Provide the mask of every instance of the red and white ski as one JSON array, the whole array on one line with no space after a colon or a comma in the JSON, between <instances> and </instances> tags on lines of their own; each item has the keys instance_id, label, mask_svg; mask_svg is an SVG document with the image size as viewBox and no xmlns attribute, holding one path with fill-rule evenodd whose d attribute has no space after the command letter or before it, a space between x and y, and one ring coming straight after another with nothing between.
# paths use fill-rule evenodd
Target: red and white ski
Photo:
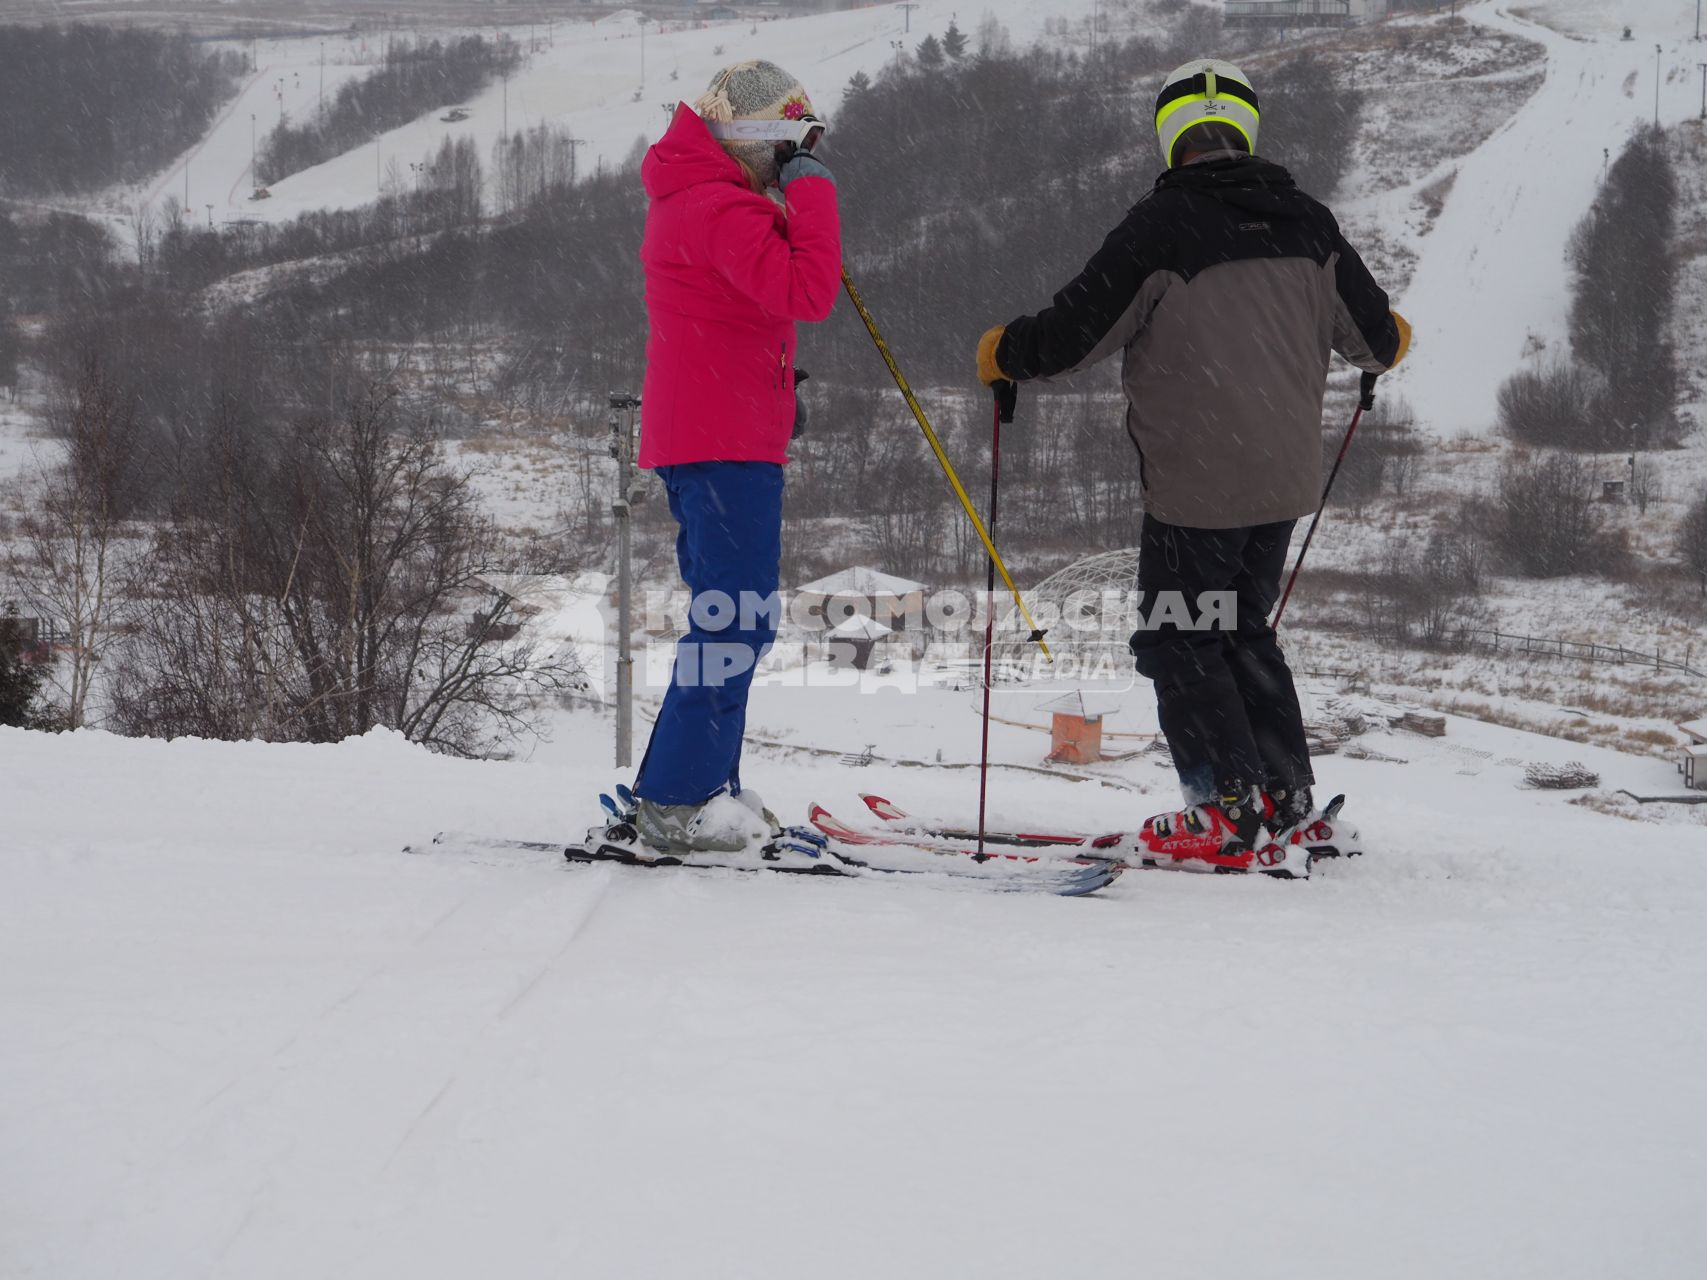
<instances>
[{"instance_id":1,"label":"red and white ski","mask_svg":"<svg viewBox=\"0 0 1707 1280\"><path fill-rule=\"evenodd\" d=\"M1055 857L1092 857L1118 861L1129 869L1134 867L1153 868L1171 866L1176 869L1207 870L1206 866L1167 863L1140 856L1134 833L1114 832L1105 834L985 831L984 844L1035 849ZM1345 796L1336 796L1313 821L1291 831L1286 845L1303 848L1308 857L1302 868L1307 874L1308 862L1324 857L1359 856L1364 852L1356 827L1338 818ZM979 836L975 829L931 825L916 819L884 797L862 793L861 798L872 814L883 820L886 828L913 838L976 842ZM1257 870L1269 870L1284 858L1265 859L1259 851Z\"/></svg>"},{"instance_id":2,"label":"red and white ski","mask_svg":"<svg viewBox=\"0 0 1707 1280\"><path fill-rule=\"evenodd\" d=\"M986 845L1045 849L1055 852L1064 850L1109 851L1108 856L1118 856L1121 843L1130 839L1123 833L1096 835L1076 833L1013 831L986 831L984 838ZM862 792L860 797L872 814L881 819L893 830L942 839L978 841L977 830L951 827L934 827L919 821L884 797Z\"/></svg>"}]
</instances>

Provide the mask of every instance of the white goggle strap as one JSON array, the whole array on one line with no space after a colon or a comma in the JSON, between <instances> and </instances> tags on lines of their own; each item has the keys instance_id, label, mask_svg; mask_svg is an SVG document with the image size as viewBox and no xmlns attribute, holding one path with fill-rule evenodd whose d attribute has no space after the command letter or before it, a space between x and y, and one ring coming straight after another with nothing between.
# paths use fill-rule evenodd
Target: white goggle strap
<instances>
[{"instance_id":1,"label":"white goggle strap","mask_svg":"<svg viewBox=\"0 0 1707 1280\"><path fill-rule=\"evenodd\" d=\"M726 122L706 122L712 136L723 141L765 141L803 143L813 130L827 131L827 122L807 117L797 120L737 120Z\"/></svg>"}]
</instances>

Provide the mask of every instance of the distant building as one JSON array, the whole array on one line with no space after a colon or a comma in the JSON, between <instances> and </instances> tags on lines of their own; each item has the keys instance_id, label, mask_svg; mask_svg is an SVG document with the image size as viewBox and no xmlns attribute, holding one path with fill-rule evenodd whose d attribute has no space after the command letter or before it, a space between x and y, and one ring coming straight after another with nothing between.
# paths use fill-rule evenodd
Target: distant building
<instances>
[{"instance_id":1,"label":"distant building","mask_svg":"<svg viewBox=\"0 0 1707 1280\"><path fill-rule=\"evenodd\" d=\"M1385 3L1379 3L1380 13L1370 14L1366 11L1376 5L1350 0L1226 0L1224 20L1226 26L1264 27L1290 29L1305 27L1347 27L1371 17L1385 16Z\"/></svg>"},{"instance_id":2,"label":"distant building","mask_svg":"<svg viewBox=\"0 0 1707 1280\"><path fill-rule=\"evenodd\" d=\"M909 623L923 616L925 584L883 573L868 567L856 565L799 587L795 592L797 617L816 618L833 627L855 612L884 623L893 629L909 629Z\"/></svg>"},{"instance_id":3,"label":"distant building","mask_svg":"<svg viewBox=\"0 0 1707 1280\"><path fill-rule=\"evenodd\" d=\"M1687 789L1707 790L1707 716L1693 721L1680 723L1677 727L1691 740L1689 745L1683 748L1678 763L1679 770L1684 776L1684 784Z\"/></svg>"}]
</instances>

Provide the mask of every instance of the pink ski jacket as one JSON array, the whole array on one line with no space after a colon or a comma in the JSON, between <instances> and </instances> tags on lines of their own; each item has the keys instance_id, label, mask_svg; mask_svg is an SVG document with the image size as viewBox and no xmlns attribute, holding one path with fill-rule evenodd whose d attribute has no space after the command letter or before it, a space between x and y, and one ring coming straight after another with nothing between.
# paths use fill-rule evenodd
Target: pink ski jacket
<instances>
[{"instance_id":1,"label":"pink ski jacket","mask_svg":"<svg viewBox=\"0 0 1707 1280\"><path fill-rule=\"evenodd\" d=\"M784 461L794 422L793 368L796 320L822 321L830 312L840 284L841 250L835 185L822 177L801 177L789 183L785 209L751 189L739 164L720 147L700 118L681 103L665 136L647 152L640 171L650 204L641 252L649 323L639 465L649 467L710 461Z\"/></svg>"}]
</instances>

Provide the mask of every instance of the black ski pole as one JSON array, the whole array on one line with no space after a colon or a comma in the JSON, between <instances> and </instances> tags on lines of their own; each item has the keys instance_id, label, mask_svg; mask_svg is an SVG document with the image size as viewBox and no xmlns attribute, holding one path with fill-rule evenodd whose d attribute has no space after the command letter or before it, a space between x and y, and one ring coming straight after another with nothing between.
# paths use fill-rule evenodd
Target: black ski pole
<instances>
[{"instance_id":1,"label":"black ski pole","mask_svg":"<svg viewBox=\"0 0 1707 1280\"><path fill-rule=\"evenodd\" d=\"M1271 625L1277 629L1303 562L1323 513L1335 479L1346 456L1353 436L1364 412L1373 408L1378 375L1366 372L1361 376L1359 402L1351 420L1336 459L1325 484L1321 501L1308 529L1305 540L1295 563Z\"/></svg>"},{"instance_id":2,"label":"black ski pole","mask_svg":"<svg viewBox=\"0 0 1707 1280\"><path fill-rule=\"evenodd\" d=\"M987 784L989 757L989 738L996 567L994 559L987 557L986 621L980 785L977 856L985 857ZM1000 425L1005 422L1012 423L1017 403L1017 383L1001 379L992 385L995 400L992 429L991 482L988 527L992 543L995 536L999 490L1000 448Z\"/></svg>"}]
</instances>

